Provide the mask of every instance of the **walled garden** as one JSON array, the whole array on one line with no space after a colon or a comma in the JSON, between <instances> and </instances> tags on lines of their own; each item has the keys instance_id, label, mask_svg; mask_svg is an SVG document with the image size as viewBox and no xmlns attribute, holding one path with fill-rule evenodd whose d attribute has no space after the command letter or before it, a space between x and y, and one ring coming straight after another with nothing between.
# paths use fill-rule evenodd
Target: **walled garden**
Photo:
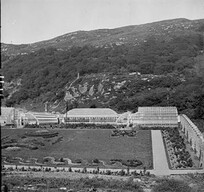
<instances>
[{"instance_id":1,"label":"walled garden","mask_svg":"<svg viewBox=\"0 0 204 192\"><path fill-rule=\"evenodd\" d=\"M162 130L163 140L164 138L164 143L166 147L166 152L167 152L170 165L170 167L174 169L191 168L193 167L193 162L189 153L186 149L185 142L184 144L184 140L180 135L178 129L176 128L172 129L170 128L167 130Z\"/></svg>"}]
</instances>

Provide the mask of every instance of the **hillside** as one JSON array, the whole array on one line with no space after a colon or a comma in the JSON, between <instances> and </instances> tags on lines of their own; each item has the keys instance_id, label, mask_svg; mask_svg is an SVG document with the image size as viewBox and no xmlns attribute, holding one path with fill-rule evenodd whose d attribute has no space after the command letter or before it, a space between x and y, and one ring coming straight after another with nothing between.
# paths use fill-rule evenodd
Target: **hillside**
<instances>
[{"instance_id":1,"label":"hillside","mask_svg":"<svg viewBox=\"0 0 204 192\"><path fill-rule=\"evenodd\" d=\"M199 35L199 32L204 32L204 19L200 20L175 19L173 20L168 20L146 24L140 25L129 26L113 29L104 29L89 31L78 31L70 33L65 34L61 36L48 40L30 44L15 45L2 43L1 46L2 53L5 55L12 55L14 56L19 54L24 55L33 52L42 48L54 47L60 51L67 50L74 46L81 47L86 45L90 45L96 47L111 47L114 45L119 45L138 46L147 41L147 37L153 36L157 39L167 41L171 41L175 36L179 36L183 35L187 36L192 34L192 32Z\"/></svg>"},{"instance_id":2,"label":"hillside","mask_svg":"<svg viewBox=\"0 0 204 192\"><path fill-rule=\"evenodd\" d=\"M204 57L203 53L204 43L204 20L199 20L191 21L184 19L177 19L136 26L130 26L116 29L106 30L98 30L86 32L78 32L64 35L50 40L28 45L8 45L2 44L2 71L5 77L4 95L5 97L3 104L9 106L17 106L24 107L29 110L40 111L44 110L44 104L48 101L49 111L56 111L64 113L66 109L66 103L68 103L67 110L76 107L110 107L119 112L130 110L135 111L138 106L159 106L174 105L178 107L179 111L186 114L190 117L196 119L204 119L204 76L203 63ZM30 48L35 45L35 49Z\"/></svg>"}]
</instances>

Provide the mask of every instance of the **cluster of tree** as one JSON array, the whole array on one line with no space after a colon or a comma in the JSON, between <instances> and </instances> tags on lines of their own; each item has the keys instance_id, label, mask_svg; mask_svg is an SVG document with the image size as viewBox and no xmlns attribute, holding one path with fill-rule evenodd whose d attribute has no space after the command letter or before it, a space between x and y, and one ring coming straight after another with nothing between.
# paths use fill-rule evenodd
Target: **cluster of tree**
<instances>
[{"instance_id":1,"label":"cluster of tree","mask_svg":"<svg viewBox=\"0 0 204 192\"><path fill-rule=\"evenodd\" d=\"M195 78L188 79L184 82L179 82L172 78L166 78L163 85L162 80L159 82L155 81L155 85L151 86L153 84L154 80L151 82L147 82L137 83L131 82L118 93L117 98L110 102L109 107L113 108L120 112L129 110L134 112L138 106L176 106L180 112L184 113L191 118L196 119L204 119L204 80L200 77L193 77ZM151 87L149 89L146 87Z\"/></svg>"}]
</instances>

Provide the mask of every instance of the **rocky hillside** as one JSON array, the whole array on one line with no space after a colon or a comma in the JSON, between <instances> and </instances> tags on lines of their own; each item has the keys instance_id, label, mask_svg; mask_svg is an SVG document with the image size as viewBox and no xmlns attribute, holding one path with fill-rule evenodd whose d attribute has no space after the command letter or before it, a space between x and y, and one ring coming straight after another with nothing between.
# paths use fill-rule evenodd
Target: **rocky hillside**
<instances>
[{"instance_id":1,"label":"rocky hillside","mask_svg":"<svg viewBox=\"0 0 204 192\"><path fill-rule=\"evenodd\" d=\"M157 39L161 39L165 41L170 41L177 36L185 35L187 36L193 33L197 33L204 32L204 19L199 20L175 19L173 20L168 20L146 24L140 25L129 26L113 29L104 29L89 31L77 31L72 33L68 33L64 35L45 41L29 44L15 45L2 43L1 46L2 54L7 55L24 55L33 52L42 48L54 47L61 51L69 49L74 46L78 46L81 47L85 45L91 45L95 47L112 47L115 45L120 46L118 45L138 46L147 41L147 37L153 36Z\"/></svg>"},{"instance_id":2,"label":"rocky hillside","mask_svg":"<svg viewBox=\"0 0 204 192\"><path fill-rule=\"evenodd\" d=\"M70 83L65 86L65 94L63 100L56 100L55 103L50 105L50 110L58 110L60 109L65 112L65 106L67 101L70 108L75 107L110 107L120 112L126 111L127 109L132 110L136 110L138 105L135 102L133 96L141 96L141 93L147 90L151 93L151 89L156 91L154 93L160 94L160 102L164 105L168 105L169 101L168 95L169 88L176 85L181 84L182 81L185 81L183 77L176 74L169 74L168 76L162 75L143 75L138 72L131 73L127 73L115 75L113 74L104 73L87 75L82 77L77 77L74 81ZM129 99L130 103L121 103L121 101L124 101Z\"/></svg>"},{"instance_id":3,"label":"rocky hillside","mask_svg":"<svg viewBox=\"0 0 204 192\"><path fill-rule=\"evenodd\" d=\"M7 106L17 106L24 107L29 110L38 111L44 110L45 103L48 103L49 111L57 111L63 113L68 109L75 107L110 107L119 112L130 110L135 111L138 106L160 106L173 105L177 106L180 112L187 114L190 118L204 119L204 67L203 63L204 57L203 53L204 49L204 20L199 20L191 21L184 19L177 19L175 20L163 21L144 25L132 26L108 30L104 29L95 31L70 33L50 40L36 43L29 45L8 45L2 44L2 71L5 77L4 96L3 104Z\"/></svg>"}]
</instances>

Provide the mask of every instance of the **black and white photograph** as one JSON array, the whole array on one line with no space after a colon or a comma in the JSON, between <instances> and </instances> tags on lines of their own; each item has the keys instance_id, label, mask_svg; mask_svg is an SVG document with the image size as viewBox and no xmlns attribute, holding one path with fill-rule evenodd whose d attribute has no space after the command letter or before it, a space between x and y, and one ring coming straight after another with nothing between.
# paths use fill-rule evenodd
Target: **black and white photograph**
<instances>
[{"instance_id":1,"label":"black and white photograph","mask_svg":"<svg viewBox=\"0 0 204 192\"><path fill-rule=\"evenodd\" d=\"M1 48L0 93L1 108L0 113L1 137L1 192L204 192L204 0L1 0Z\"/></svg>"}]
</instances>

